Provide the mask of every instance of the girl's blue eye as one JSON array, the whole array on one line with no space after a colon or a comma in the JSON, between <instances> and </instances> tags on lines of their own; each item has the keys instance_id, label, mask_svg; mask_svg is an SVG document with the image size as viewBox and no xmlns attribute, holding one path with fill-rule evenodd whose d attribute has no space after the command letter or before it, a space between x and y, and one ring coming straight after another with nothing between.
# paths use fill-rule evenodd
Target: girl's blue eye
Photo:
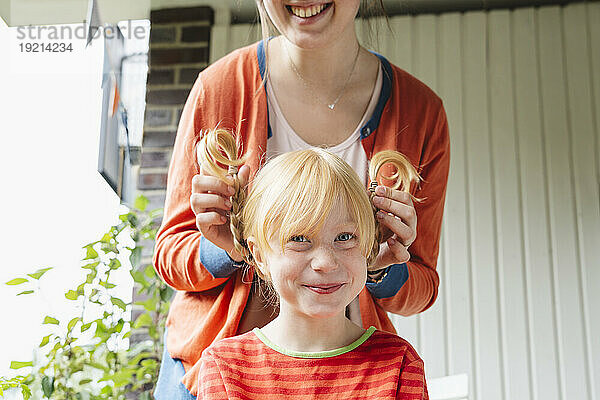
<instances>
[{"instance_id":1,"label":"girl's blue eye","mask_svg":"<svg viewBox=\"0 0 600 400\"><path fill-rule=\"evenodd\" d=\"M338 240L343 241L347 241L352 239L356 237L354 234L348 233L343 233L339 235L338 236Z\"/></svg>"},{"instance_id":2,"label":"girl's blue eye","mask_svg":"<svg viewBox=\"0 0 600 400\"><path fill-rule=\"evenodd\" d=\"M308 240L305 236L299 235L295 235L290 238L290 241L295 242L308 242Z\"/></svg>"}]
</instances>

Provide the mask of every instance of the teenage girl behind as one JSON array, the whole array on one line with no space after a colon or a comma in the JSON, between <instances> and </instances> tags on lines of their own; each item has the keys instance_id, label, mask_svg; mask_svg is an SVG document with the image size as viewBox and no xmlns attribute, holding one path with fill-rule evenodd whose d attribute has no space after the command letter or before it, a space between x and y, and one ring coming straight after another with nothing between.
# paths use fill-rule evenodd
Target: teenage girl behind
<instances>
[{"instance_id":1,"label":"teenage girl behind","mask_svg":"<svg viewBox=\"0 0 600 400\"><path fill-rule=\"evenodd\" d=\"M222 180L231 174L236 191L232 197L231 228L236 249L277 296L279 315L265 326L239 336L220 340L203 351L198 381L200 399L314 399L428 399L422 360L409 343L396 335L377 330L372 326L366 330L346 317L346 308L364 287L368 269L376 259L382 239L376 213L380 212L373 206L368 193L353 169L338 156L320 148L290 152L270 160L255 176L246 199L245 188L239 184L235 168L244 162L238 159L235 138L226 130L213 130L204 136L198 149L199 162ZM394 188L407 188L419 178L415 170L402 154L391 150L373 155L370 167L370 180L376 181L379 169L384 163L393 163L396 171ZM224 170L220 165L232 166Z\"/></svg>"}]
</instances>

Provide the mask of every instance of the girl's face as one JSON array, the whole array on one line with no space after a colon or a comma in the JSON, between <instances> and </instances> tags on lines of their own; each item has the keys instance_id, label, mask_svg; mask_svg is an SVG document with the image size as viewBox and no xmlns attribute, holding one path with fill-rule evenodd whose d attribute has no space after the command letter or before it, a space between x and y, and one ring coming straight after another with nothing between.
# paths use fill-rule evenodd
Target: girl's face
<instances>
[{"instance_id":1,"label":"girl's face","mask_svg":"<svg viewBox=\"0 0 600 400\"><path fill-rule=\"evenodd\" d=\"M345 206L335 205L321 228L316 237L294 236L281 248L277 233L269 243L273 250L261 253L255 259L262 269L269 271L272 283L280 299L280 313L286 312L309 318L325 318L345 313L345 308L359 293L365 285L367 268L366 259L361 253L356 223L352 219Z\"/></svg>"},{"instance_id":2,"label":"girl's face","mask_svg":"<svg viewBox=\"0 0 600 400\"><path fill-rule=\"evenodd\" d=\"M355 35L354 22L361 0L262 0L269 17L278 30L289 40L297 46L308 49L321 47L333 40L345 40L348 35Z\"/></svg>"}]
</instances>

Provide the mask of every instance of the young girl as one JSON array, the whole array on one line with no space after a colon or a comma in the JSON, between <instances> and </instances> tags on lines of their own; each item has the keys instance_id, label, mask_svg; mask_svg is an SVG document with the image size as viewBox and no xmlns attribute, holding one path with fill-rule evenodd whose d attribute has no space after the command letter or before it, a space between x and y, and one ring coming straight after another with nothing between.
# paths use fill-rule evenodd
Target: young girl
<instances>
[{"instance_id":1,"label":"young girl","mask_svg":"<svg viewBox=\"0 0 600 400\"><path fill-rule=\"evenodd\" d=\"M366 190L354 170L339 157L320 148L285 153L268 162L257 174L247 195L239 183L235 169L245 161L237 157L238 151L234 137L224 129L207 132L198 147L199 162L215 176L225 180L232 175L236 192L232 197L231 225L236 249L246 262L276 293L279 303L279 315L264 327L214 343L201 353L198 398L207 399L340 399L428 399L423 362L409 343L397 336L371 327L365 330L346 317L345 310L365 285L368 269L374 262L384 235L380 233L376 215L381 212L375 209ZM398 152L386 151L374 155L368 173L374 183L383 164L392 164L397 173L383 178L396 180L394 188L401 187L408 191L412 182L418 181L418 175L408 160Z\"/></svg>"}]
</instances>

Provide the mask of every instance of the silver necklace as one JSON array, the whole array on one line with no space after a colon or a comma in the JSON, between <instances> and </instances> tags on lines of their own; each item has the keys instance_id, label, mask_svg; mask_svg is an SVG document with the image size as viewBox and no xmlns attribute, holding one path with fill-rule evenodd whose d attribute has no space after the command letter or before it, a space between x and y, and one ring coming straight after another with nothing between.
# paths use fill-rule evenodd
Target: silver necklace
<instances>
[{"instance_id":1,"label":"silver necklace","mask_svg":"<svg viewBox=\"0 0 600 400\"><path fill-rule=\"evenodd\" d=\"M359 44L353 63L351 71L346 80L343 86L335 100L331 103L327 105L329 109L333 111L335 107L341 98L347 86L353 75L356 66L360 51L360 44ZM284 42L283 46L285 50L293 70L298 77L308 90L318 97L314 92L310 84L303 78L292 59L287 48L287 46ZM321 102L321 99L318 100Z\"/></svg>"}]
</instances>

